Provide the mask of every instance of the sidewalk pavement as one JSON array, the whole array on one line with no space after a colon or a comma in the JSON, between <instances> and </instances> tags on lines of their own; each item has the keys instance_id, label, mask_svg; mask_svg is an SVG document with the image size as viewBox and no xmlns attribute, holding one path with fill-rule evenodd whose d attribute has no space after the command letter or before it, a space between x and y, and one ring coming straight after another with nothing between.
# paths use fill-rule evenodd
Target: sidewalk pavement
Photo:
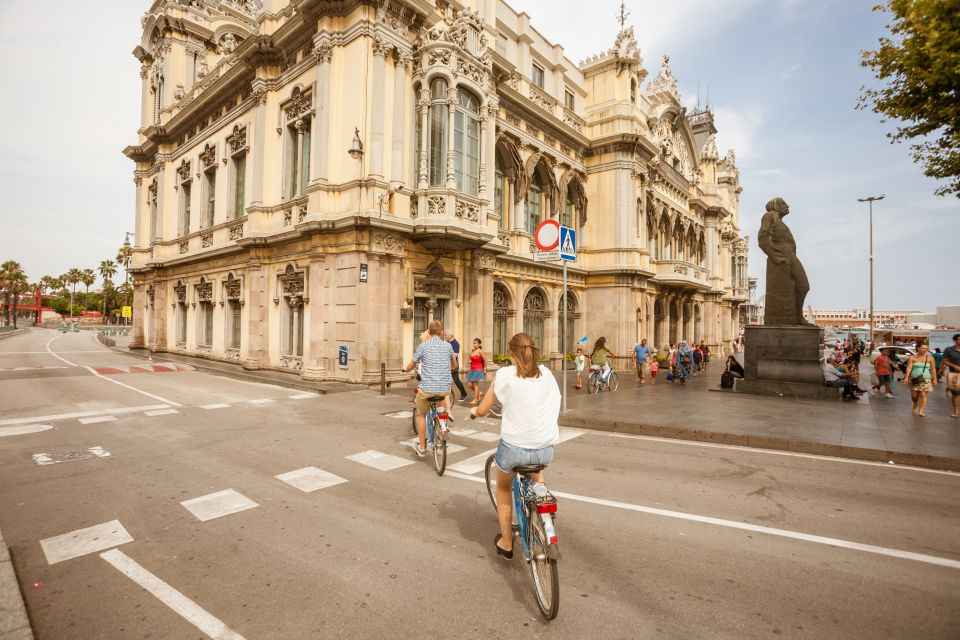
<instances>
[{"instance_id":1,"label":"sidewalk pavement","mask_svg":"<svg viewBox=\"0 0 960 640\"><path fill-rule=\"evenodd\" d=\"M631 358L619 358L613 363L620 380L619 391L588 395L586 389L575 390L575 371L568 371L568 411L560 415L561 426L833 456L960 471L960 420L950 419L950 402L941 383L930 395L926 419L911 415L909 387L897 382L893 399L867 393L860 400L833 400L811 400L740 394L719 388L719 379L724 366L716 361L709 364L706 373L685 385L666 383L664 369L656 383L639 384ZM239 365L167 353L154 355L153 360L180 362L213 374L322 393L361 390L369 394L364 385L333 382L309 383L292 373L244 370ZM117 337L115 350L145 357L148 351L127 349L130 338ZM388 394L407 396L416 382L405 385L392 384ZM861 386L869 386L870 366L864 362ZM484 389L493 378L494 372L488 373ZM562 373L556 372L558 383L562 385Z\"/></svg>"},{"instance_id":2,"label":"sidewalk pavement","mask_svg":"<svg viewBox=\"0 0 960 640\"><path fill-rule=\"evenodd\" d=\"M33 640L34 635L26 613L24 604L7 546L0 531L0 640Z\"/></svg>"}]
</instances>

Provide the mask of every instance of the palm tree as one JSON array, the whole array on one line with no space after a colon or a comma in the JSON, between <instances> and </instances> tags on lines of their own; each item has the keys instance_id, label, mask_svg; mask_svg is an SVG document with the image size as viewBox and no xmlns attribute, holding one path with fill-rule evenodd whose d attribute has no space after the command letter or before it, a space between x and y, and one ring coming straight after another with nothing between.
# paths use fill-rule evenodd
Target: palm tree
<instances>
[{"instance_id":1,"label":"palm tree","mask_svg":"<svg viewBox=\"0 0 960 640\"><path fill-rule=\"evenodd\" d=\"M82 281L83 275L81 271L76 268L71 268L62 278L65 282L71 285L70 300L70 316L73 317L74 313L74 298L76 285Z\"/></svg>"},{"instance_id":2,"label":"palm tree","mask_svg":"<svg viewBox=\"0 0 960 640\"><path fill-rule=\"evenodd\" d=\"M10 306L8 300L11 293L11 286L9 279L10 274L23 270L19 262L13 260L9 260L0 264L0 288L5 291L3 307L4 307L5 324L9 327L10 321Z\"/></svg>"},{"instance_id":3,"label":"palm tree","mask_svg":"<svg viewBox=\"0 0 960 640\"><path fill-rule=\"evenodd\" d=\"M84 307L87 309L89 297L89 289L94 283L96 279L96 276L93 269L88 268L81 271L81 282L85 285L86 291L84 301Z\"/></svg>"},{"instance_id":4,"label":"palm tree","mask_svg":"<svg viewBox=\"0 0 960 640\"><path fill-rule=\"evenodd\" d=\"M126 241L118 250L116 258L116 262L124 267L126 277L132 257L132 247Z\"/></svg>"},{"instance_id":5,"label":"palm tree","mask_svg":"<svg viewBox=\"0 0 960 640\"><path fill-rule=\"evenodd\" d=\"M102 260L98 269L99 273L103 280L103 316L105 323L107 318L107 285L112 282L112 277L116 275L117 271L116 263L112 260Z\"/></svg>"},{"instance_id":6,"label":"palm tree","mask_svg":"<svg viewBox=\"0 0 960 640\"><path fill-rule=\"evenodd\" d=\"M17 327L17 308L18 298L21 293L28 288L29 284L25 273L21 269L16 269L11 271L5 271L4 279L6 283L6 286L12 295L13 305L13 324L15 330Z\"/></svg>"}]
</instances>

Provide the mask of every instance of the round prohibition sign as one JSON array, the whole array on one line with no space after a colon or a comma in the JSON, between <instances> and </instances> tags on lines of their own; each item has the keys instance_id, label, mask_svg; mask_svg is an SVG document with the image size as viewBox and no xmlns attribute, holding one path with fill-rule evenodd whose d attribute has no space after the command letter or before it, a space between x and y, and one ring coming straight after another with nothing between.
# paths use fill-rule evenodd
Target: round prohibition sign
<instances>
[{"instance_id":1,"label":"round prohibition sign","mask_svg":"<svg viewBox=\"0 0 960 640\"><path fill-rule=\"evenodd\" d=\"M534 240L537 247L542 251L549 251L555 249L559 246L560 226L559 222L554 219L547 219L540 223L537 227L534 234Z\"/></svg>"}]
</instances>

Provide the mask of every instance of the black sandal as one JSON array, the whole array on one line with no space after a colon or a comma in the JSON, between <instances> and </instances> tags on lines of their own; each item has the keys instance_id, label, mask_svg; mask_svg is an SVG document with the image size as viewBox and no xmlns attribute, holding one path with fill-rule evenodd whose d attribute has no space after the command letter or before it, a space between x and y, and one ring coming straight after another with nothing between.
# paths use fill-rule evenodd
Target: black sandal
<instances>
[{"instance_id":1,"label":"black sandal","mask_svg":"<svg viewBox=\"0 0 960 640\"><path fill-rule=\"evenodd\" d=\"M497 543L502 539L502 535L498 533L496 536L494 541L497 554L503 557L508 560L512 560L513 556L513 550L507 551L500 547Z\"/></svg>"}]
</instances>

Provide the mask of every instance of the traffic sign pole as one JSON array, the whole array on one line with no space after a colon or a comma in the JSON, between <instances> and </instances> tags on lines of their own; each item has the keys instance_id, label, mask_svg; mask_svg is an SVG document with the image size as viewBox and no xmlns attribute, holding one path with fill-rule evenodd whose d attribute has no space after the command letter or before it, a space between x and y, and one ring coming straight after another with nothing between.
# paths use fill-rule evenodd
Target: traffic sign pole
<instances>
[{"instance_id":1,"label":"traffic sign pole","mask_svg":"<svg viewBox=\"0 0 960 640\"><path fill-rule=\"evenodd\" d=\"M567 260L562 260L563 266L563 296L562 319L563 327L561 332L562 340L562 354L561 363L563 371L563 412L567 412L567 370L565 358L566 353L567 339L566 333L568 329L567 312L568 305L567 268Z\"/></svg>"}]
</instances>

